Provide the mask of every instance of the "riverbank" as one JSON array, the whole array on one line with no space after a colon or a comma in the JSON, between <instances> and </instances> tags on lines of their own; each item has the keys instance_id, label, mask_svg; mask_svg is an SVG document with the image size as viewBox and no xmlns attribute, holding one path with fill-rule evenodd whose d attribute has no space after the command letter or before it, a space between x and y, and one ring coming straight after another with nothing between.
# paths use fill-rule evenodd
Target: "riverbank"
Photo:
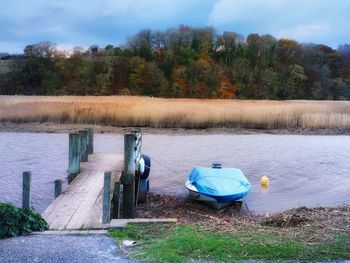
<instances>
[{"instance_id":1,"label":"riverbank","mask_svg":"<svg viewBox=\"0 0 350 263\"><path fill-rule=\"evenodd\" d=\"M141 127L142 133L147 134L189 134L193 135L210 134L285 134L298 135L296 134L305 135L350 135L350 129L338 128L332 128L314 129L310 128L288 129L255 129L233 128L211 128L195 129L173 128L159 128ZM0 122L0 132L24 132L47 133L65 133L74 132L87 127L92 127L95 133L109 133L122 134L131 129L134 129L131 127L121 127L98 125L61 123L61 124L46 122L24 122L20 123L4 122Z\"/></svg>"},{"instance_id":2,"label":"riverbank","mask_svg":"<svg viewBox=\"0 0 350 263\"><path fill-rule=\"evenodd\" d=\"M191 199L178 197L170 195L161 195L150 192L147 203L139 204L137 214L141 218L177 218L180 224L198 224L206 228L221 232L227 232L239 230L247 227L264 226L280 229L298 228L299 229L310 230L310 233L319 235L317 239L322 238L324 232L341 232L350 234L350 204L336 207L317 207L313 208L299 207L287 210L282 212L269 214L257 214L250 212L248 207L244 204L237 203L220 210L213 209Z\"/></svg>"},{"instance_id":3,"label":"riverbank","mask_svg":"<svg viewBox=\"0 0 350 263\"><path fill-rule=\"evenodd\" d=\"M122 239L130 239L139 243L135 248L126 250L130 256L148 261L165 262L202 261L229 262L239 260L288 260L305 261L350 259L350 206L306 208L301 207L270 215L253 215L245 207L242 212L235 206L228 207L222 210L214 210L188 199L181 199L171 196L166 196L151 194L148 203L141 204L138 209L138 217L177 217L179 222L177 225L162 224L152 225L129 225L125 230L117 230L110 232L111 236L117 238L120 245Z\"/></svg>"}]
</instances>

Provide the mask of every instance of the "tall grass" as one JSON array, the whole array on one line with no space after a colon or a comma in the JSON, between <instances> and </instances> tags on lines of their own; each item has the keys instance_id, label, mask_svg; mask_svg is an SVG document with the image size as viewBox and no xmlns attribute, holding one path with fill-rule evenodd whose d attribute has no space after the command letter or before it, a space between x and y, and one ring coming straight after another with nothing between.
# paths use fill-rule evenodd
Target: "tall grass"
<instances>
[{"instance_id":1,"label":"tall grass","mask_svg":"<svg viewBox=\"0 0 350 263\"><path fill-rule=\"evenodd\" d=\"M96 97L91 96L85 97L70 97L62 96L58 97L38 96L0 96L0 120L8 122L40 122L96 124L118 126L137 126L163 128L173 127L178 128L236 127L247 128L269 129L326 128L337 128L350 129L350 102L346 101L275 101L263 100L259 101L247 100L170 99L122 96Z\"/></svg>"}]
</instances>

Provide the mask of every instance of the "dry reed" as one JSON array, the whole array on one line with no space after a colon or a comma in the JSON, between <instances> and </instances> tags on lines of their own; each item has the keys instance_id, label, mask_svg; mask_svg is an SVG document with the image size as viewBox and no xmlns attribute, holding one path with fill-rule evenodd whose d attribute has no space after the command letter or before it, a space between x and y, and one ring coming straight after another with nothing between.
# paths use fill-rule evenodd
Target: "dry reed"
<instances>
[{"instance_id":1,"label":"dry reed","mask_svg":"<svg viewBox=\"0 0 350 263\"><path fill-rule=\"evenodd\" d=\"M275 101L263 100L259 101L245 100L171 99L121 96L95 97L90 96L84 97L74 97L62 96L58 97L38 96L0 96L0 120L4 122L44 122L98 124L124 127L129 126L164 128L197 128L220 127L232 127L266 129L294 129L303 128L308 129L333 128L350 129L350 102L346 101Z\"/></svg>"}]
</instances>

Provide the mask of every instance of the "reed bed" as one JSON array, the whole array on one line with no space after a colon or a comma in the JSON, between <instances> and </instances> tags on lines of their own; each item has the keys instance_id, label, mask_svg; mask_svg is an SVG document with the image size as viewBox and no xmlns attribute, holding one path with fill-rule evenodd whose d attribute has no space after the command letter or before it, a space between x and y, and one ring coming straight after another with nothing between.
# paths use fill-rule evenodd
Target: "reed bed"
<instances>
[{"instance_id":1,"label":"reed bed","mask_svg":"<svg viewBox=\"0 0 350 263\"><path fill-rule=\"evenodd\" d=\"M320 129L329 128L350 129L350 101L308 101L230 100L188 99L170 99L143 97L121 96L98 97L90 96L83 97L75 96L61 96L57 97L41 96L0 96L0 121L5 122L42 122L65 123L92 124L116 126L122 127L131 126L162 128L196 128L229 127L264 129Z\"/></svg>"}]
</instances>

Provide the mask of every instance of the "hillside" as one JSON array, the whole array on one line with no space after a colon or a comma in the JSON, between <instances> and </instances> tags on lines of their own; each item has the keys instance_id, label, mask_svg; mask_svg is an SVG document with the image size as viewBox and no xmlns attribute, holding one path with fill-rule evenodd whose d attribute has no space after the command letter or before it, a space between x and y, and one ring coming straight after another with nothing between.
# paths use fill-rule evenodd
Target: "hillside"
<instances>
[{"instance_id":1,"label":"hillside","mask_svg":"<svg viewBox=\"0 0 350 263\"><path fill-rule=\"evenodd\" d=\"M246 38L233 31L220 34L212 28L194 28L187 26L160 31L143 30L131 38L125 45L119 46L108 45L104 48L94 45L87 49L75 48L72 54L57 50L54 43L44 42L27 45L20 59L13 59L14 65L13 71L4 70L0 71L0 94L11 95L17 94L32 95L130 95L164 97L197 98L254 99L283 99L350 100L350 45L342 45L337 51L323 44L302 44L290 39L277 39L270 35L249 34Z\"/></svg>"}]
</instances>

